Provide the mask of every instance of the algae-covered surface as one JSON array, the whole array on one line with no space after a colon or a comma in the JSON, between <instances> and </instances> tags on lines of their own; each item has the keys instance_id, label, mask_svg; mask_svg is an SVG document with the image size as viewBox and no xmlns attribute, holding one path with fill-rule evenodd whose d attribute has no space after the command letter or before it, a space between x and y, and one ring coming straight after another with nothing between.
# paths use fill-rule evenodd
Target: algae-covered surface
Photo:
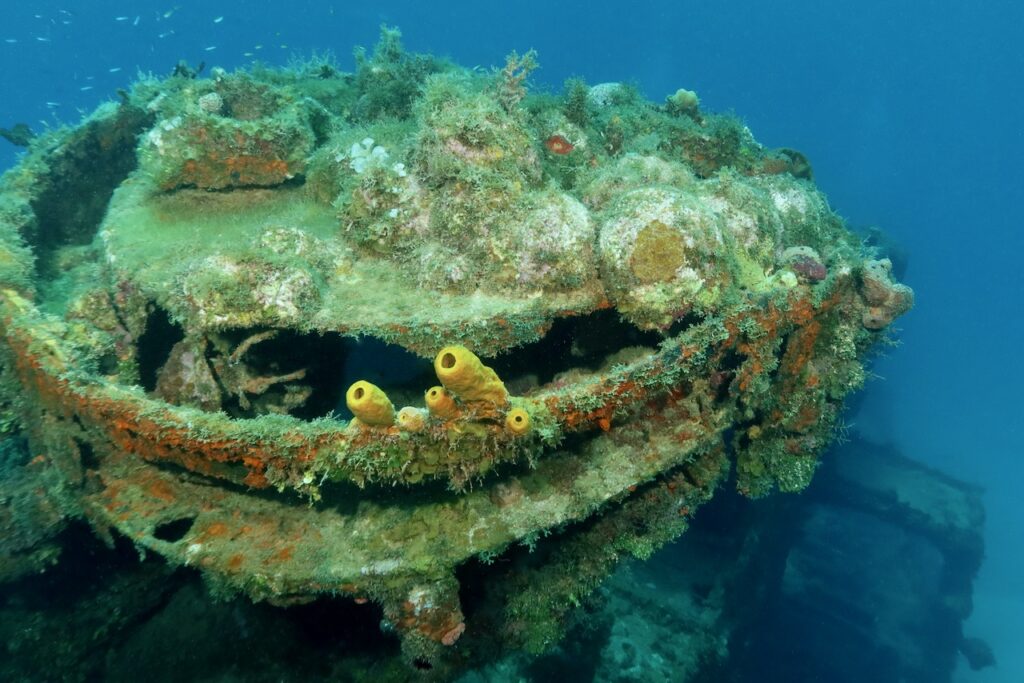
<instances>
[{"instance_id":1,"label":"algae-covered surface","mask_svg":"<svg viewBox=\"0 0 1024 683\"><path fill-rule=\"evenodd\" d=\"M361 257L341 238L337 213L331 206L309 199L301 188L272 190L255 189L221 193L184 189L169 195L139 198L140 187L130 185L116 193L100 234L105 255L118 272L173 315L198 329L264 326L284 326L305 331L335 331L387 339L429 355L437 350L437 339L467 337L459 328L499 319L522 328L520 341L537 339L557 314L593 310L604 293L595 288L566 292L529 292L521 298L480 290L470 296L410 285L408 276L396 270L391 262ZM499 344L474 336L475 347L493 353Z\"/></svg>"},{"instance_id":2,"label":"algae-covered surface","mask_svg":"<svg viewBox=\"0 0 1024 683\"><path fill-rule=\"evenodd\" d=\"M402 638L401 670L442 677L514 649L541 652L557 644L574 611L626 555L644 558L686 530L689 517L728 480L746 497L803 490L838 428L844 397L864 382L864 359L914 301L911 290L893 279L889 260L862 247L813 184L810 163L797 151L762 147L739 119L704 111L696 94L684 89L656 104L625 84L568 82L560 94L528 91L535 54L511 54L503 68L482 72L402 50L397 31L386 29L375 52L348 74L320 61L287 69L146 78L77 125L40 136L0 185L0 282L5 430L37 456L13 466L39 514L9 518L19 535L0 568L11 577L53 559L47 539L63 519L82 519L111 544L122 538L171 562L197 568L215 591L288 605L330 595L380 605L384 630Z\"/></svg>"}]
</instances>

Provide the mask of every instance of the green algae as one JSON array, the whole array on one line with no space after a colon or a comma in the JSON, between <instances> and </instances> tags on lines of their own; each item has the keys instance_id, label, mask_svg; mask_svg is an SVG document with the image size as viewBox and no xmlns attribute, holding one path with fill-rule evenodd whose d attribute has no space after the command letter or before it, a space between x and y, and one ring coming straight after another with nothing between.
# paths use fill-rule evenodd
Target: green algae
<instances>
[{"instance_id":1,"label":"green algae","mask_svg":"<svg viewBox=\"0 0 1024 683\"><path fill-rule=\"evenodd\" d=\"M622 556L644 557L685 530L689 513L713 494L734 461L739 491L750 497L805 488L840 421L842 399L864 382L863 360L885 325L911 305L910 290L892 281L883 261L870 261L812 183L806 159L791 150L765 150L738 118L707 113L686 90L657 105L628 85L569 82L561 94L534 92L528 79L536 56L512 54L500 71L471 70L403 50L396 30L386 29L371 58L359 53L355 74L343 74L328 60L198 78L147 79L76 127L40 137L0 186L0 314L4 335L5 396L24 388L25 401L1 400L3 430L25 432L36 449L52 458L66 513L87 518L102 536L115 529L175 563L199 566L219 592L283 601L332 591L381 602L387 622L402 632L406 660L456 666L463 619L454 571L475 559L508 561L519 576L497 570L484 612L504 626L502 646L539 652L555 643L576 609ZM533 354L508 406L461 400L453 418L427 417L418 431L296 416L304 391L342 381L284 372L282 363L307 351L302 336L370 337L428 358L446 344L463 344L489 360ZM258 403L240 419L223 412L223 394L257 396L282 373L294 380L279 392L296 400ZM568 323L597 326L612 347L592 354L565 336ZM251 360L245 352L283 330L297 347ZM523 437L503 427L510 406L527 411L534 427ZM153 376L212 393L205 397L138 386ZM154 368L152 335L181 333ZM175 522L188 526L180 540L161 539L157 530ZM409 380L395 394L417 400L425 388ZM97 178L82 172L87 159L110 167ZM805 261L803 271L785 256L795 248Z\"/></svg>"}]
</instances>

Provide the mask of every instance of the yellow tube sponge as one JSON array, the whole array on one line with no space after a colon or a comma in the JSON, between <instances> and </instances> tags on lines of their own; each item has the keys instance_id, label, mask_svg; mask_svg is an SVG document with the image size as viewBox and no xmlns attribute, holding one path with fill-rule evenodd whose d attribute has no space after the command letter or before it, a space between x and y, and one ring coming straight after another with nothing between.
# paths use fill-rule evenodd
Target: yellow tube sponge
<instances>
[{"instance_id":1,"label":"yellow tube sponge","mask_svg":"<svg viewBox=\"0 0 1024 683\"><path fill-rule=\"evenodd\" d=\"M484 401L499 405L505 405L508 401L508 393L503 383L493 369L484 365L477 356L463 346L454 345L442 348L434 360L434 368L438 378L445 388L466 401Z\"/></svg>"},{"instance_id":2,"label":"yellow tube sponge","mask_svg":"<svg viewBox=\"0 0 1024 683\"><path fill-rule=\"evenodd\" d=\"M398 412L397 419L400 428L405 431L412 432L422 432L426 425L425 416L425 412L421 409L410 407L404 407Z\"/></svg>"},{"instance_id":3,"label":"yellow tube sponge","mask_svg":"<svg viewBox=\"0 0 1024 683\"><path fill-rule=\"evenodd\" d=\"M352 384L346 392L346 403L349 409L365 425L386 427L393 425L395 414L394 407L384 391L375 385L364 380L360 380Z\"/></svg>"},{"instance_id":4,"label":"yellow tube sponge","mask_svg":"<svg viewBox=\"0 0 1024 683\"><path fill-rule=\"evenodd\" d=\"M449 420L458 416L459 410L451 394L441 386L434 386L427 390L424 397L427 408L431 415L443 420Z\"/></svg>"},{"instance_id":5,"label":"yellow tube sponge","mask_svg":"<svg viewBox=\"0 0 1024 683\"><path fill-rule=\"evenodd\" d=\"M529 413L524 408L515 407L508 411L505 420L506 429L516 436L520 436L529 432L531 428L531 422Z\"/></svg>"}]
</instances>

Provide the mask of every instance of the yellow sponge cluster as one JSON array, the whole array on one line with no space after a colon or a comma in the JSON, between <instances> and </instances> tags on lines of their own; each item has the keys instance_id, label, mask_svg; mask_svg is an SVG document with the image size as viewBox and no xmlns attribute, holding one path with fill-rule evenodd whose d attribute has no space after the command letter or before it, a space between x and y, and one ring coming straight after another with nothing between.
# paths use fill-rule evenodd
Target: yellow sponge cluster
<instances>
[{"instance_id":1,"label":"yellow sponge cluster","mask_svg":"<svg viewBox=\"0 0 1024 683\"><path fill-rule=\"evenodd\" d=\"M434 362L435 371L443 386L433 386L424 393L426 412L421 408L406 407L397 413L398 426L406 432L420 432L426 428L426 415L444 421L454 420L463 414L461 403L487 403L499 409L509 408L504 414L505 429L514 436L522 436L531 430L530 413L521 406L509 407L509 395L503 383L494 370L486 365L474 354L463 346L454 345L443 348L437 355ZM396 422L396 413L392 403L383 390L363 379L352 384L346 393L346 404L361 424L373 427L392 427Z\"/></svg>"}]
</instances>

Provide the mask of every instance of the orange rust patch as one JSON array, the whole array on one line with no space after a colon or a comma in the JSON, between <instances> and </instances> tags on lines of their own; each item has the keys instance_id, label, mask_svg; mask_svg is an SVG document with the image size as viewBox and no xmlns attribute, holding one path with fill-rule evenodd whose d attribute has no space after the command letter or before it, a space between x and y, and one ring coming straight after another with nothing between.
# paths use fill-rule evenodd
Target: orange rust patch
<instances>
[{"instance_id":1,"label":"orange rust patch","mask_svg":"<svg viewBox=\"0 0 1024 683\"><path fill-rule=\"evenodd\" d=\"M690 430L682 429L676 433L674 437L677 442L685 443L694 440L696 437L695 433Z\"/></svg>"},{"instance_id":2,"label":"orange rust patch","mask_svg":"<svg viewBox=\"0 0 1024 683\"><path fill-rule=\"evenodd\" d=\"M268 558L264 563L279 562L286 562L292 559L294 552L294 546L287 546Z\"/></svg>"},{"instance_id":3,"label":"orange rust patch","mask_svg":"<svg viewBox=\"0 0 1024 683\"><path fill-rule=\"evenodd\" d=\"M737 351L742 354L746 355L748 359L743 365L739 373L737 385L741 391L747 392L752 386L755 379L764 372L764 365L759 353L764 349L761 347L756 347L750 344L742 343L737 346Z\"/></svg>"},{"instance_id":4,"label":"orange rust patch","mask_svg":"<svg viewBox=\"0 0 1024 683\"><path fill-rule=\"evenodd\" d=\"M230 570L235 571L241 568L241 567L244 562L244 556L239 553L233 555L228 559L227 564L227 568Z\"/></svg>"},{"instance_id":5,"label":"orange rust patch","mask_svg":"<svg viewBox=\"0 0 1024 683\"><path fill-rule=\"evenodd\" d=\"M204 529L202 533L203 536L209 538L221 537L226 535L229 530L228 526L222 522L214 522Z\"/></svg>"},{"instance_id":6,"label":"orange rust patch","mask_svg":"<svg viewBox=\"0 0 1024 683\"><path fill-rule=\"evenodd\" d=\"M816 320L812 320L791 335L788 341L786 351L781 363L781 371L786 375L794 378L801 373L813 356L815 343L821 331L821 324Z\"/></svg>"},{"instance_id":7,"label":"orange rust patch","mask_svg":"<svg viewBox=\"0 0 1024 683\"><path fill-rule=\"evenodd\" d=\"M166 502L174 502L176 499L174 492L170 485L161 480L154 480L147 488L148 493L157 498Z\"/></svg>"},{"instance_id":8,"label":"orange rust patch","mask_svg":"<svg viewBox=\"0 0 1024 683\"><path fill-rule=\"evenodd\" d=\"M790 171L790 164L788 160L779 158L766 158L761 163L759 168L756 166L745 172L745 175L779 175Z\"/></svg>"},{"instance_id":9,"label":"orange rust patch","mask_svg":"<svg viewBox=\"0 0 1024 683\"><path fill-rule=\"evenodd\" d=\"M805 431L816 424L820 417L820 412L817 406L813 402L803 406L796 417L789 426L790 431L801 432Z\"/></svg>"},{"instance_id":10,"label":"orange rust patch","mask_svg":"<svg viewBox=\"0 0 1024 683\"><path fill-rule=\"evenodd\" d=\"M803 445L799 439L794 438L785 440L785 448L788 453L795 455L799 455L806 454L806 451Z\"/></svg>"}]
</instances>

